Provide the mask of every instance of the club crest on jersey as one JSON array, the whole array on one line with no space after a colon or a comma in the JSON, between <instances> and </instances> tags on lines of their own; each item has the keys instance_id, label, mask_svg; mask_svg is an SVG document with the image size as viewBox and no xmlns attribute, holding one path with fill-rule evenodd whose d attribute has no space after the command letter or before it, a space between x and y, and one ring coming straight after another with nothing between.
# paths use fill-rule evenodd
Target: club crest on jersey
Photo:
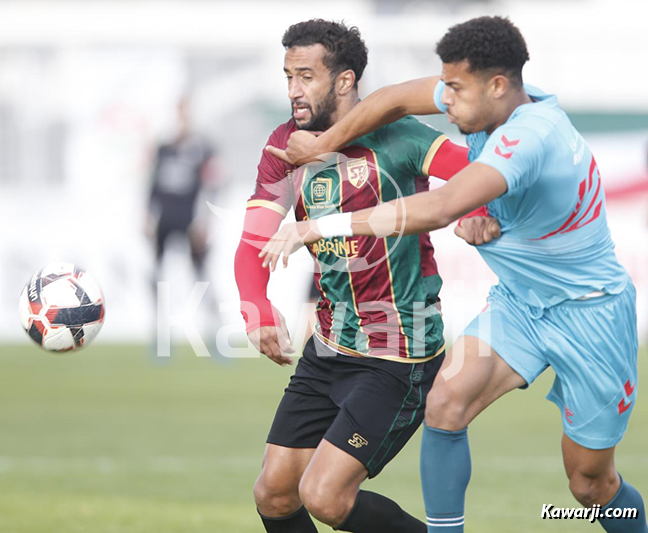
<instances>
[{"instance_id":1,"label":"club crest on jersey","mask_svg":"<svg viewBox=\"0 0 648 533\"><path fill-rule=\"evenodd\" d=\"M362 187L367 181L369 177L369 170L366 157L361 157L363 158L349 160L346 164L349 182L358 189Z\"/></svg>"}]
</instances>

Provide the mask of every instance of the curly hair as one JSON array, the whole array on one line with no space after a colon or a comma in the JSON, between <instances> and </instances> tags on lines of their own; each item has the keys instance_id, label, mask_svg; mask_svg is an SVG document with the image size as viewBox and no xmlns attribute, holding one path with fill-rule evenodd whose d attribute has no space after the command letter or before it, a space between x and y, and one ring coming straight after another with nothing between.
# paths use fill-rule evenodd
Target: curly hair
<instances>
[{"instance_id":1,"label":"curly hair","mask_svg":"<svg viewBox=\"0 0 648 533\"><path fill-rule=\"evenodd\" d=\"M328 52L322 61L329 70L332 78L346 70L352 70L355 74L355 87L361 78L368 61L368 51L357 27L348 27L342 22L327 21L322 19L313 19L308 21L298 23L290 26L283 36L282 45L287 49L294 47L321 44Z\"/></svg>"},{"instance_id":2,"label":"curly hair","mask_svg":"<svg viewBox=\"0 0 648 533\"><path fill-rule=\"evenodd\" d=\"M498 73L503 73L509 76L519 87L522 83L522 69L529 57L525 41L519 30L508 18L484 16L472 19L452 27L437 44L436 50L443 63L456 63L464 60L468 61L471 72Z\"/></svg>"}]
</instances>

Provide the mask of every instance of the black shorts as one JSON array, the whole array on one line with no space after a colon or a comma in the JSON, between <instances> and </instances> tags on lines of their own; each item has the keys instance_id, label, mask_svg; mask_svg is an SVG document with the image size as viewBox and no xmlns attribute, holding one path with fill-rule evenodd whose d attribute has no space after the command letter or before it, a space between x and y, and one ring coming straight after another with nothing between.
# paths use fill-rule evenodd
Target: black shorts
<instances>
[{"instance_id":1,"label":"black shorts","mask_svg":"<svg viewBox=\"0 0 648 533\"><path fill-rule=\"evenodd\" d=\"M444 358L444 353L429 361L420 363L403 363L373 358L358 358L336 353L313 336L308 342L277 410L268 438L267 443L292 448L316 448L323 438L360 461L367 468L369 478L375 477L392 458L396 456L419 427L424 418L425 400Z\"/></svg>"},{"instance_id":2,"label":"black shorts","mask_svg":"<svg viewBox=\"0 0 648 533\"><path fill-rule=\"evenodd\" d=\"M173 219L161 219L158 224L155 235L156 259L161 260L166 248L170 235L177 234L184 237L188 237L188 229L193 219L186 217Z\"/></svg>"}]
</instances>

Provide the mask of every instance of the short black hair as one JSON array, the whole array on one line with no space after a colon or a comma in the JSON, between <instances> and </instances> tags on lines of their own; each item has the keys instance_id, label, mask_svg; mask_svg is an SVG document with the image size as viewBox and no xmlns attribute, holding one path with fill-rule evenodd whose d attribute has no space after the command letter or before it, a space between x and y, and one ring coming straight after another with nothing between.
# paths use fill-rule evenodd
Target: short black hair
<instances>
[{"instance_id":1,"label":"short black hair","mask_svg":"<svg viewBox=\"0 0 648 533\"><path fill-rule=\"evenodd\" d=\"M321 44L327 51L323 61L333 77L346 70L352 70L355 74L355 87L361 78L368 61L368 51L357 27L348 27L342 22L337 22L320 19L314 19L298 23L290 26L283 36L282 41L283 46L287 49L294 47Z\"/></svg>"},{"instance_id":2,"label":"short black hair","mask_svg":"<svg viewBox=\"0 0 648 533\"><path fill-rule=\"evenodd\" d=\"M452 27L437 44L436 50L443 63L457 63L467 59L471 72L483 72L487 74L503 73L507 75L520 86L522 85L522 69L529 57L525 41L520 31L508 18L484 16L472 19Z\"/></svg>"}]
</instances>

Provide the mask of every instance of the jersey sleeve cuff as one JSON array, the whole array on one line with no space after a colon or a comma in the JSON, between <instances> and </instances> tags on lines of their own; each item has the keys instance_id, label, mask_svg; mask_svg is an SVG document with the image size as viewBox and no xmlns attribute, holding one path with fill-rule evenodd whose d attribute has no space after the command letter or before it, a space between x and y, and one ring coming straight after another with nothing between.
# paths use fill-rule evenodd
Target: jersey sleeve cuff
<instances>
[{"instance_id":1,"label":"jersey sleeve cuff","mask_svg":"<svg viewBox=\"0 0 648 533\"><path fill-rule=\"evenodd\" d=\"M449 140L447 136L442 134L434 140L430 146L426 155L424 159L422 167L422 171L424 176L430 176L430 167L434 158L441 146L445 141Z\"/></svg>"},{"instance_id":2,"label":"jersey sleeve cuff","mask_svg":"<svg viewBox=\"0 0 648 533\"><path fill-rule=\"evenodd\" d=\"M283 216L287 216L287 209L275 202L268 200L260 200L249 200L247 203L247 208L264 207L272 210L278 213Z\"/></svg>"},{"instance_id":3,"label":"jersey sleeve cuff","mask_svg":"<svg viewBox=\"0 0 648 533\"><path fill-rule=\"evenodd\" d=\"M447 107L442 101L442 95L446 85L444 81L439 80L436 86L433 94L433 98L435 105L441 113L446 113Z\"/></svg>"}]
</instances>

